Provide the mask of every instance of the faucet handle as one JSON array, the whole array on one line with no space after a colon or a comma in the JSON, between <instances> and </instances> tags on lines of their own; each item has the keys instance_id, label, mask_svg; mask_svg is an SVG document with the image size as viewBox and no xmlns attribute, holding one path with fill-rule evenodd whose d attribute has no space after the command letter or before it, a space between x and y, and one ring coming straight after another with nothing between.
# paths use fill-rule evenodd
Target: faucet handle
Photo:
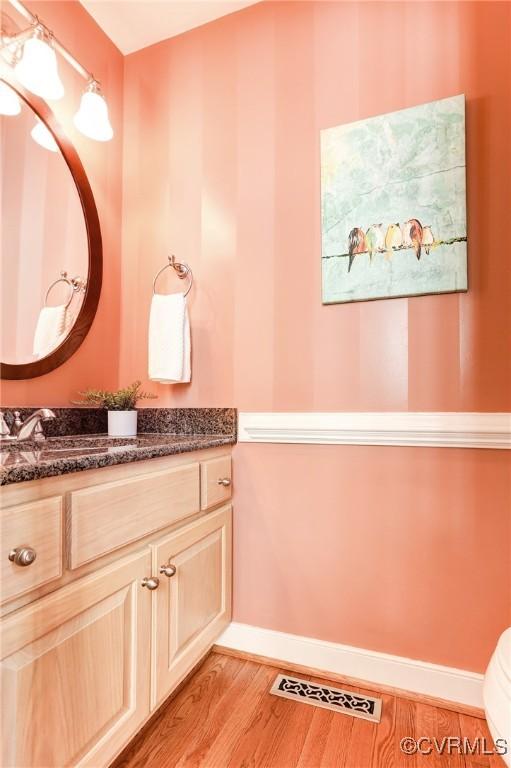
<instances>
[{"instance_id":1,"label":"faucet handle","mask_svg":"<svg viewBox=\"0 0 511 768\"><path fill-rule=\"evenodd\" d=\"M20 430L23 423L23 422L20 415L20 411L16 410L18 411L14 411L14 419L13 424L11 429L11 433L13 436L17 436Z\"/></svg>"},{"instance_id":2,"label":"faucet handle","mask_svg":"<svg viewBox=\"0 0 511 768\"><path fill-rule=\"evenodd\" d=\"M3 437L9 437L10 435L10 430L8 425L5 420L4 414L1 410L0 413L0 436Z\"/></svg>"}]
</instances>

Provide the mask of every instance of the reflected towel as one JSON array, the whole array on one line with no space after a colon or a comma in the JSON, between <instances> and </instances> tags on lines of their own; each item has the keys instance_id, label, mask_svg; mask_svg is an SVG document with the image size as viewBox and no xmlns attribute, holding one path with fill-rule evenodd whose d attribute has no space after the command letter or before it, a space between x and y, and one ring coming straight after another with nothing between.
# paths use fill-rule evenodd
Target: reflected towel
<instances>
[{"instance_id":1,"label":"reflected towel","mask_svg":"<svg viewBox=\"0 0 511 768\"><path fill-rule=\"evenodd\" d=\"M61 343L64 332L66 328L66 317L67 313L65 304L56 306L46 306L41 309L35 331L33 347L33 354L38 358L44 357L57 347Z\"/></svg>"},{"instance_id":2,"label":"reflected towel","mask_svg":"<svg viewBox=\"0 0 511 768\"><path fill-rule=\"evenodd\" d=\"M149 331L149 379L163 383L185 383L191 381L191 361L190 326L186 298L182 293L166 295L158 294L153 295L150 312Z\"/></svg>"}]
</instances>

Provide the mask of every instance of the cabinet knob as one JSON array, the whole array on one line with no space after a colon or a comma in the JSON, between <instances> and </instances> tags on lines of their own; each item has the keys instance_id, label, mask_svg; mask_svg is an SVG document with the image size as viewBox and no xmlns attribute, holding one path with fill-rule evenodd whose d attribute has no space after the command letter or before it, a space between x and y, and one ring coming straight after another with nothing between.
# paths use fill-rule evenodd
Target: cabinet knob
<instances>
[{"instance_id":1,"label":"cabinet knob","mask_svg":"<svg viewBox=\"0 0 511 768\"><path fill-rule=\"evenodd\" d=\"M229 478L219 478L217 482L218 485L226 486L230 486L231 484L231 479Z\"/></svg>"},{"instance_id":2,"label":"cabinet knob","mask_svg":"<svg viewBox=\"0 0 511 768\"><path fill-rule=\"evenodd\" d=\"M9 552L8 559L16 565L24 567L31 565L35 560L37 556L36 550L29 546L24 545L13 549Z\"/></svg>"},{"instance_id":3,"label":"cabinet knob","mask_svg":"<svg viewBox=\"0 0 511 768\"><path fill-rule=\"evenodd\" d=\"M160 574L164 575L169 578L170 578L175 575L177 570L176 566L170 563L166 563L168 564L161 565L159 570Z\"/></svg>"},{"instance_id":4,"label":"cabinet knob","mask_svg":"<svg viewBox=\"0 0 511 768\"><path fill-rule=\"evenodd\" d=\"M160 581L158 577L144 577L141 583L141 587L145 587L152 591L157 589L159 585Z\"/></svg>"}]
</instances>

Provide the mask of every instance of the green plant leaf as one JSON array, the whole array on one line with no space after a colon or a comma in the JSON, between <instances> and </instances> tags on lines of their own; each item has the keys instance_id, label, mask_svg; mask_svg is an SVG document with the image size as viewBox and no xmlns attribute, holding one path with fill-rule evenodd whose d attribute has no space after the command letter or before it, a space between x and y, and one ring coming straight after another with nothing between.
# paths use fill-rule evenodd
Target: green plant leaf
<instances>
[{"instance_id":1,"label":"green plant leaf","mask_svg":"<svg viewBox=\"0 0 511 768\"><path fill-rule=\"evenodd\" d=\"M80 401L72 401L73 404L82 406L86 405L114 411L134 410L138 402L145 399L156 399L156 395L141 390L141 381L136 381L129 386L115 391L88 389L78 394L84 399Z\"/></svg>"}]
</instances>

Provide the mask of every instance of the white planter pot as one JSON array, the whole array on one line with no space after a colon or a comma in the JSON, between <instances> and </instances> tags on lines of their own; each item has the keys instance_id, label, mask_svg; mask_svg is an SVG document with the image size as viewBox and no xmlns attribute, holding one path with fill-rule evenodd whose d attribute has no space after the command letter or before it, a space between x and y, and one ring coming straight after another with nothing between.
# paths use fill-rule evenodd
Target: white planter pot
<instances>
[{"instance_id":1,"label":"white planter pot","mask_svg":"<svg viewBox=\"0 0 511 768\"><path fill-rule=\"evenodd\" d=\"M112 437L125 437L136 436L137 432L137 410L129 410L127 411L108 411L108 435Z\"/></svg>"}]
</instances>

